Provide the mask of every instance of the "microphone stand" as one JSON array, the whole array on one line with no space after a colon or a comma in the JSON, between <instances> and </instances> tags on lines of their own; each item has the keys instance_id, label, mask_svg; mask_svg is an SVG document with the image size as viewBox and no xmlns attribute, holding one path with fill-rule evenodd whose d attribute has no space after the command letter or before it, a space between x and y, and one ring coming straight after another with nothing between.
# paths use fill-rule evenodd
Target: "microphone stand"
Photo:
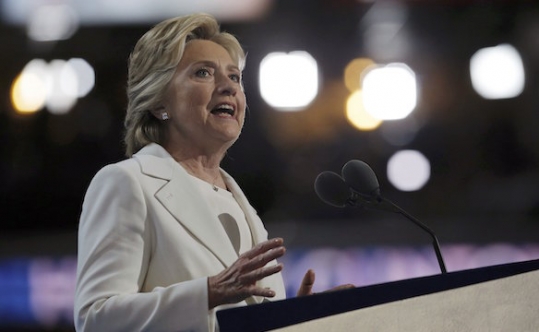
<instances>
[{"instance_id":1,"label":"microphone stand","mask_svg":"<svg viewBox=\"0 0 539 332\"><path fill-rule=\"evenodd\" d=\"M358 198L361 200L366 208L374 208L375 205L379 209L391 212L398 213L402 215L414 223L428 233L432 239L432 243L438 262L442 274L448 273L447 272L440 248L439 242L434 232L427 226L395 204L389 200L383 197L378 192L371 196L360 193L354 190L352 198L347 202L351 205L357 202Z\"/></svg>"}]
</instances>

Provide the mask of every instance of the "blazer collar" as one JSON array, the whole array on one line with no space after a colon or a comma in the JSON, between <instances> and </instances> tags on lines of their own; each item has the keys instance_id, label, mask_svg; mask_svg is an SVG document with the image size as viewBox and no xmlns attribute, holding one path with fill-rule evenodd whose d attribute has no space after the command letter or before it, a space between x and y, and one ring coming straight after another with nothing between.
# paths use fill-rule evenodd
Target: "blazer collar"
<instances>
[{"instance_id":1,"label":"blazer collar","mask_svg":"<svg viewBox=\"0 0 539 332\"><path fill-rule=\"evenodd\" d=\"M167 180L171 180L176 162L168 152L161 146L155 143L150 144L145 146L133 156L139 160L142 173L150 176Z\"/></svg>"}]
</instances>

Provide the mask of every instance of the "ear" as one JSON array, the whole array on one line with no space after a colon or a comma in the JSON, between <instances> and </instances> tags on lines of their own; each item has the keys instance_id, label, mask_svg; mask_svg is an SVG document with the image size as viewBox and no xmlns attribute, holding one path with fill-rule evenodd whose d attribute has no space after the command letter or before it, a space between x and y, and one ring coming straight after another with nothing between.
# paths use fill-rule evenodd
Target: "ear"
<instances>
[{"instance_id":1,"label":"ear","mask_svg":"<svg viewBox=\"0 0 539 332\"><path fill-rule=\"evenodd\" d=\"M155 108L150 110L151 114L156 118L159 120L163 120L163 113L166 113L165 108L164 106L159 106Z\"/></svg>"}]
</instances>

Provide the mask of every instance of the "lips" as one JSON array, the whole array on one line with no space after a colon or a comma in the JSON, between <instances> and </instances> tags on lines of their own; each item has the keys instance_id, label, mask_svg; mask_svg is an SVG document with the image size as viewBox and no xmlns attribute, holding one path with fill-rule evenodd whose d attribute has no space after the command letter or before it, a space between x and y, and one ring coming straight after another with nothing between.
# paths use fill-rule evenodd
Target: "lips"
<instances>
[{"instance_id":1,"label":"lips","mask_svg":"<svg viewBox=\"0 0 539 332\"><path fill-rule=\"evenodd\" d=\"M225 115L234 116L235 112L235 106L227 103L221 103L214 107L211 111L212 114L217 115Z\"/></svg>"}]
</instances>

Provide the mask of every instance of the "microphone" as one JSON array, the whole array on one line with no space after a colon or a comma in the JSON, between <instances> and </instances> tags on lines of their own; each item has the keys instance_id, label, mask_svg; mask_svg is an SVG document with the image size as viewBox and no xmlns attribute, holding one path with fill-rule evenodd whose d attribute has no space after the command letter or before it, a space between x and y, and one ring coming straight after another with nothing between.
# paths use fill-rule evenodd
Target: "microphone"
<instances>
[{"instance_id":1,"label":"microphone","mask_svg":"<svg viewBox=\"0 0 539 332\"><path fill-rule=\"evenodd\" d=\"M354 206L352 199L353 192L348 185L347 185L342 177L335 173L330 171L324 171L317 176L315 180L315 191L319 198L327 204L337 207L342 208L348 205Z\"/></svg>"},{"instance_id":2,"label":"microphone","mask_svg":"<svg viewBox=\"0 0 539 332\"><path fill-rule=\"evenodd\" d=\"M347 183L359 193L366 198L376 198L380 196L379 182L374 172L370 166L364 162L359 160L351 160L345 164L342 169L342 175L345 183Z\"/></svg>"},{"instance_id":3,"label":"microphone","mask_svg":"<svg viewBox=\"0 0 539 332\"><path fill-rule=\"evenodd\" d=\"M351 160L344 165L342 171L342 177L333 172L326 171L319 174L315 180L315 191L322 201L337 207L354 206L358 205L377 210L382 210L401 214L402 215L428 233L432 240L432 243L442 274L447 272L440 248L438 240L434 232L427 226L398 206L389 200L381 196L378 180L374 172L370 166L364 162L359 160Z\"/></svg>"}]
</instances>

